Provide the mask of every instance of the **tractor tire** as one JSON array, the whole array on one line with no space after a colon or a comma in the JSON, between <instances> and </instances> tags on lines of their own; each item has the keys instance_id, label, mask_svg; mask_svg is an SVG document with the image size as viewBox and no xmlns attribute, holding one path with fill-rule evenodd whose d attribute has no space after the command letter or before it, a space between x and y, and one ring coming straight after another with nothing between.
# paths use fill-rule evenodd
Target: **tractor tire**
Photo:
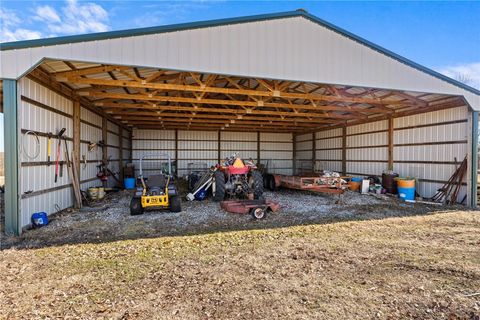
<instances>
[{"instance_id":1,"label":"tractor tire","mask_svg":"<svg viewBox=\"0 0 480 320\"><path fill-rule=\"evenodd\" d=\"M276 191L276 184L274 175L270 174L268 174L267 176L266 174L267 182L267 186L266 186L268 190L272 191Z\"/></svg>"},{"instance_id":2,"label":"tractor tire","mask_svg":"<svg viewBox=\"0 0 480 320\"><path fill-rule=\"evenodd\" d=\"M263 180L263 178L260 172L258 171L253 171L252 174L253 183L252 186L254 197L254 199L262 199L264 191Z\"/></svg>"},{"instance_id":3,"label":"tractor tire","mask_svg":"<svg viewBox=\"0 0 480 320\"><path fill-rule=\"evenodd\" d=\"M220 171L216 171L214 174L214 180L212 186L212 191L213 201L218 202L223 201L225 198L225 177L224 173Z\"/></svg>"},{"instance_id":4,"label":"tractor tire","mask_svg":"<svg viewBox=\"0 0 480 320\"><path fill-rule=\"evenodd\" d=\"M130 203L130 213L132 216L144 214L144 209L142 206L141 202L141 198L139 198L133 197Z\"/></svg>"},{"instance_id":5,"label":"tractor tire","mask_svg":"<svg viewBox=\"0 0 480 320\"><path fill-rule=\"evenodd\" d=\"M179 196L173 196L169 198L170 211L173 212L181 212L181 200Z\"/></svg>"}]
</instances>

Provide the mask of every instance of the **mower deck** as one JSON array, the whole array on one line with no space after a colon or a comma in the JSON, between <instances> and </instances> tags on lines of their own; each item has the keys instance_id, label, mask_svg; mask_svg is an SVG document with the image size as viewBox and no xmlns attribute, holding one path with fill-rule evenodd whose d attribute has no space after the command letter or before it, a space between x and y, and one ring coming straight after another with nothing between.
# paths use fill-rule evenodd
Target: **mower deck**
<instances>
[{"instance_id":1,"label":"mower deck","mask_svg":"<svg viewBox=\"0 0 480 320\"><path fill-rule=\"evenodd\" d=\"M250 213L252 209L261 208L269 211L276 212L280 209L280 205L276 202L266 199L268 200L234 200L222 201L220 204L221 208L226 211L231 213L246 214Z\"/></svg>"}]
</instances>

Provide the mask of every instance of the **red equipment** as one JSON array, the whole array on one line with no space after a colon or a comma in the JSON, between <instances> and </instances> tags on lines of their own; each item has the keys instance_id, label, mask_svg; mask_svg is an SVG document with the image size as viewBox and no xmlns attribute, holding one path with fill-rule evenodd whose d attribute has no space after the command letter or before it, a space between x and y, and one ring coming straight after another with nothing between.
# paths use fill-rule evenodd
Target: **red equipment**
<instances>
[{"instance_id":1,"label":"red equipment","mask_svg":"<svg viewBox=\"0 0 480 320\"><path fill-rule=\"evenodd\" d=\"M312 177L296 176L278 175L274 175L276 188L280 186L291 189L306 190L314 192L329 193L340 194L344 193L342 186L342 177Z\"/></svg>"},{"instance_id":2,"label":"red equipment","mask_svg":"<svg viewBox=\"0 0 480 320\"><path fill-rule=\"evenodd\" d=\"M263 192L263 178L260 172L256 170L257 168L251 159L245 161L238 157L237 152L225 160L223 164L217 164L213 179L212 187L213 201L223 201L226 196L240 198L249 198L249 195L253 195L254 200L262 198Z\"/></svg>"},{"instance_id":3,"label":"red equipment","mask_svg":"<svg viewBox=\"0 0 480 320\"><path fill-rule=\"evenodd\" d=\"M246 214L250 213L255 219L262 219L266 217L267 212L275 212L280 209L280 205L276 202L269 200L232 200L220 202L221 208L230 213Z\"/></svg>"}]
</instances>

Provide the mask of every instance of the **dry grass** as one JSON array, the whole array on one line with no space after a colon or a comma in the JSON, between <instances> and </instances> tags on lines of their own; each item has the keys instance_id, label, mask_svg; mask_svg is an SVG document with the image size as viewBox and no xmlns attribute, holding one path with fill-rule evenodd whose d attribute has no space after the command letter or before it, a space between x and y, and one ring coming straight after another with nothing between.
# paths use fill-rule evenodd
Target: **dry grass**
<instances>
[{"instance_id":1,"label":"dry grass","mask_svg":"<svg viewBox=\"0 0 480 320\"><path fill-rule=\"evenodd\" d=\"M20 318L40 318L203 319L286 319L325 318L329 319L402 318L440 319L449 317L470 318L480 315L480 296L466 296L480 291L480 214L476 212L451 212L425 216L292 227L267 230L253 230L192 236L131 240L99 244L82 244L24 250L11 249L0 252L0 299L2 303L0 317L7 319Z\"/></svg>"}]
</instances>

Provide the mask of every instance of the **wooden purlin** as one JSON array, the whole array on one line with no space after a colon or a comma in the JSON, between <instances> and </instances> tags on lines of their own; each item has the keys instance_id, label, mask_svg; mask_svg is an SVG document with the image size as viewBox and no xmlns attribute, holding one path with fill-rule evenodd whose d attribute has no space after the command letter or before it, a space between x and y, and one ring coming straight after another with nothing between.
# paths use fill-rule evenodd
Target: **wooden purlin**
<instances>
[{"instance_id":1,"label":"wooden purlin","mask_svg":"<svg viewBox=\"0 0 480 320\"><path fill-rule=\"evenodd\" d=\"M218 130L241 126L247 130L263 131L264 130L298 132L304 133L362 123L405 115L431 111L460 105L454 101L435 106L421 95L394 90L351 87L327 84L257 78L252 78L150 68L107 65L97 65L80 69L51 73L53 78L78 87L90 86L74 90L81 97L124 124L132 127L157 125L163 128L167 125L177 128L202 128L209 125ZM115 74L115 78L108 75Z\"/></svg>"}]
</instances>

